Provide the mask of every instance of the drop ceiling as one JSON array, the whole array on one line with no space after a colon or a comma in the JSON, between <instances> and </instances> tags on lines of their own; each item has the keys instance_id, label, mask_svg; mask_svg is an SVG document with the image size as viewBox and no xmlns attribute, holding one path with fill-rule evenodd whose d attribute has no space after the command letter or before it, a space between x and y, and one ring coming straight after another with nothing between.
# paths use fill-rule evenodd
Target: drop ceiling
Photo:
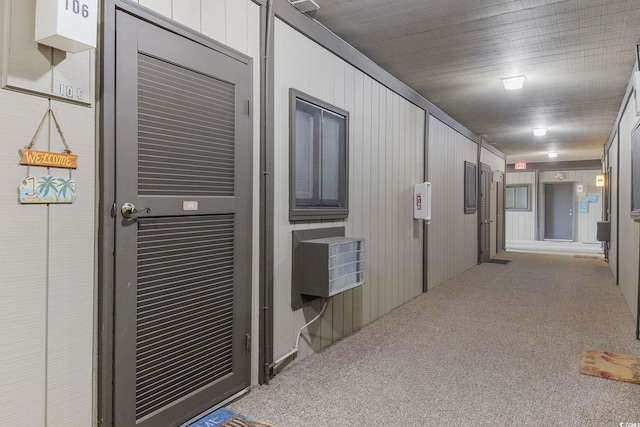
<instances>
[{"instance_id":1,"label":"drop ceiling","mask_svg":"<svg viewBox=\"0 0 640 427\"><path fill-rule=\"evenodd\" d=\"M318 21L475 133L506 154L509 164L516 161L539 162L548 161L547 152L558 151L557 161L599 159L610 135L636 62L636 46L640 41L640 0L521 0L517 1L477 0L314 0L321 7L310 15ZM522 90L504 91L501 79L519 75L527 76ZM548 128L544 137L533 136L532 128Z\"/></svg>"}]
</instances>

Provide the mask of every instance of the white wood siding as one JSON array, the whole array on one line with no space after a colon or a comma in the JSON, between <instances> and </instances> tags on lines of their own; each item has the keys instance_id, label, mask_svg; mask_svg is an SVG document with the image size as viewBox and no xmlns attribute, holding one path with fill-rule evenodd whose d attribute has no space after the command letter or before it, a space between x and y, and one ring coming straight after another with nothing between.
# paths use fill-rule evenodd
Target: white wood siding
<instances>
[{"instance_id":1,"label":"white wood siding","mask_svg":"<svg viewBox=\"0 0 640 427\"><path fill-rule=\"evenodd\" d=\"M365 285L330 299L322 320L303 333L296 361L328 345L421 293L422 289L422 233L420 223L413 220L412 203L413 185L423 181L425 113L276 18L274 29L275 91L275 162L274 191L275 198L274 251L274 359L287 352L293 347L298 329L321 310L320 300L298 311L291 310L291 258L292 230L345 225L347 235L366 238L366 260ZM349 217L344 221L330 221L293 224L289 222L289 88L294 88L348 111L350 115L349 138Z\"/></svg>"},{"instance_id":2,"label":"white wood siding","mask_svg":"<svg viewBox=\"0 0 640 427\"><path fill-rule=\"evenodd\" d=\"M95 179L95 109L0 89L0 126L3 130L5 143L0 145L0 177L5 184L5 191L0 193L0 261L0 379L0 426L31 425L85 427L93 424L94 277L96 184ZM67 169L30 167L19 165L18 150L28 144L35 132L42 117L49 106L53 109L70 147L78 156L78 169L70 172L76 182L77 198L73 204L20 205L18 201L18 186L29 174L38 177L49 174L67 178L71 174ZM64 147L53 124L47 122L34 146L36 150L62 152ZM12 22L12 26L32 25L33 16L27 16L24 22ZM10 53L19 56L37 48L34 41L33 46Z\"/></svg>"},{"instance_id":3,"label":"white wood siding","mask_svg":"<svg viewBox=\"0 0 640 427\"><path fill-rule=\"evenodd\" d=\"M631 133L637 119L632 96L620 121L619 131L620 157L618 167L618 172L620 177L618 194L619 200L618 235L619 241L618 254L619 270L618 283L630 309L637 322L638 267L640 232L640 225L631 219L629 214L631 209Z\"/></svg>"},{"instance_id":4,"label":"white wood siding","mask_svg":"<svg viewBox=\"0 0 640 427\"><path fill-rule=\"evenodd\" d=\"M258 370L257 372L259 349L259 321L261 313L259 307L259 221L260 155L259 151L260 123L260 7L249 0L138 0L139 4L188 27L253 58L252 84L253 88L252 112L253 122L253 215L252 242L254 255L252 259L252 336L257 338L252 340L252 369L251 382L256 385L258 381Z\"/></svg>"},{"instance_id":5,"label":"white wood siding","mask_svg":"<svg viewBox=\"0 0 640 427\"><path fill-rule=\"evenodd\" d=\"M506 210L506 228L505 239L507 242L515 240L535 240L535 213L537 202L535 195L536 193L535 172L511 172L506 174L506 185L513 185L524 184L529 185L529 195L530 211L516 211Z\"/></svg>"},{"instance_id":6,"label":"white wood siding","mask_svg":"<svg viewBox=\"0 0 640 427\"><path fill-rule=\"evenodd\" d=\"M428 285L429 289L477 264L477 249L478 243L477 214L464 214L464 161L477 163L477 144L462 135L432 116L429 116L428 180L432 185L432 219L428 229Z\"/></svg>"},{"instance_id":7,"label":"white wood siding","mask_svg":"<svg viewBox=\"0 0 640 427\"><path fill-rule=\"evenodd\" d=\"M537 184L535 172L511 172L506 175L506 185L529 184L531 210L525 212L507 211L506 236L506 241L521 240L536 240L540 237L535 236L535 212L538 211L542 231L544 226L544 204L540 201L544 200L544 183L556 183L555 176L556 172L564 172L566 177L562 182L574 183L574 197L575 241L583 243L596 243L596 223L602 219L603 194L600 188L595 186L595 175L602 173L598 170L560 170L558 171L543 171L539 172ZM597 203L588 203L588 213L579 213L579 202L586 199L589 194L597 196ZM576 193L576 184L584 184L584 193Z\"/></svg>"},{"instance_id":8,"label":"white wood siding","mask_svg":"<svg viewBox=\"0 0 640 427\"><path fill-rule=\"evenodd\" d=\"M601 188L595 186L596 175L601 174L601 170L585 170L563 171L544 171L539 174L540 188L540 200L544 200L544 184L558 182L554 178L556 172L564 172L567 176L562 182L569 183L573 183L575 234L575 241L583 243L597 243L596 236L596 223L602 219L602 197L603 193ZM579 202L587 199L588 194L597 196L597 203L588 203L588 213L580 213ZM584 188L584 193L576 193L576 186L579 184L583 184ZM540 218L544 218L544 211L540 211Z\"/></svg>"},{"instance_id":9,"label":"white wood siding","mask_svg":"<svg viewBox=\"0 0 640 427\"><path fill-rule=\"evenodd\" d=\"M617 208L618 192L618 135L616 132L609 150L609 164L611 171L607 179L608 179L609 190L611 194L609 210L610 214L610 229L609 256L609 265L616 280L618 273L617 269L618 263L618 251L617 247L618 243L617 233L618 225L618 212Z\"/></svg>"}]
</instances>

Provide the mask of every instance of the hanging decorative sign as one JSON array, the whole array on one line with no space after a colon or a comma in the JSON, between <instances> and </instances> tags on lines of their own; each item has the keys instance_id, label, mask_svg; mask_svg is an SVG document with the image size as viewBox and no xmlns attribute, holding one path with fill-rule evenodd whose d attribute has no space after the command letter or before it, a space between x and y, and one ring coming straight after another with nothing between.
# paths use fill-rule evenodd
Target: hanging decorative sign
<instances>
[{"instance_id":1,"label":"hanging decorative sign","mask_svg":"<svg viewBox=\"0 0 640 427\"><path fill-rule=\"evenodd\" d=\"M76 154L60 153L31 150L22 150L22 155L21 164L26 165L49 167L76 169L78 165L76 161L78 156Z\"/></svg>"},{"instance_id":2,"label":"hanging decorative sign","mask_svg":"<svg viewBox=\"0 0 640 427\"><path fill-rule=\"evenodd\" d=\"M20 199L20 203L25 204L60 203L74 203L76 196L76 191L75 180L71 178L63 178L50 175L40 177L28 176L19 187Z\"/></svg>"},{"instance_id":3,"label":"hanging decorative sign","mask_svg":"<svg viewBox=\"0 0 640 427\"><path fill-rule=\"evenodd\" d=\"M22 151L21 165L51 167L73 169L77 168L76 160L77 155L71 153L71 149L67 143L63 133L52 109L48 107L31 141ZM27 177L19 187L19 194L20 204L74 203L76 196L76 186L75 181L71 176L71 169L68 178L47 175L39 177L30 176L27 168ZM47 152L32 150L48 115L52 118L65 149L62 153Z\"/></svg>"},{"instance_id":4,"label":"hanging decorative sign","mask_svg":"<svg viewBox=\"0 0 640 427\"><path fill-rule=\"evenodd\" d=\"M52 109L48 108L43 117L31 141L22 151L21 164L26 165L74 169L77 169L77 155L72 153L70 148L66 141L63 133ZM57 130L64 145L65 149L62 153L49 152L32 150L48 115L52 118Z\"/></svg>"},{"instance_id":5,"label":"hanging decorative sign","mask_svg":"<svg viewBox=\"0 0 640 427\"><path fill-rule=\"evenodd\" d=\"M581 214L585 214L589 212L588 207L588 203L586 199L582 199L579 203L579 211Z\"/></svg>"}]
</instances>

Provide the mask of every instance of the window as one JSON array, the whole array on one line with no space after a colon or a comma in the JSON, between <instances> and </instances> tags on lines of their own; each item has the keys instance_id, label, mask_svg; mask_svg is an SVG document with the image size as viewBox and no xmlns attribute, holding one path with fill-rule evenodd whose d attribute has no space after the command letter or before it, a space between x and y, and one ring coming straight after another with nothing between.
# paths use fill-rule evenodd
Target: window
<instances>
[{"instance_id":1,"label":"window","mask_svg":"<svg viewBox=\"0 0 640 427\"><path fill-rule=\"evenodd\" d=\"M530 210L529 203L529 185L510 185L506 187L506 204L505 206L507 210L519 210L526 211Z\"/></svg>"},{"instance_id":2,"label":"window","mask_svg":"<svg viewBox=\"0 0 640 427\"><path fill-rule=\"evenodd\" d=\"M348 149L347 133L348 125L348 113L338 108L295 90L291 88L290 147L290 221L304 220L339 219L348 217L347 172L348 161L347 157Z\"/></svg>"},{"instance_id":3,"label":"window","mask_svg":"<svg viewBox=\"0 0 640 427\"><path fill-rule=\"evenodd\" d=\"M465 214L472 214L476 212L477 208L477 169L476 165L470 162L466 161L464 163L465 167L464 178L464 210Z\"/></svg>"}]
</instances>

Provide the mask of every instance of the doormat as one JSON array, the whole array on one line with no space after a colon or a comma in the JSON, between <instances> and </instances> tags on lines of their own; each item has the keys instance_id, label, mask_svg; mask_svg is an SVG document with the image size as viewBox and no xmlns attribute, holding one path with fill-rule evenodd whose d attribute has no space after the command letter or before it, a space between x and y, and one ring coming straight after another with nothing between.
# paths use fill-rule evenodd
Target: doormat
<instances>
[{"instance_id":1,"label":"doormat","mask_svg":"<svg viewBox=\"0 0 640 427\"><path fill-rule=\"evenodd\" d=\"M507 264L511 262L511 260L495 259L491 259L487 261L485 261L485 262L497 264L503 264L503 265Z\"/></svg>"},{"instance_id":2,"label":"doormat","mask_svg":"<svg viewBox=\"0 0 640 427\"><path fill-rule=\"evenodd\" d=\"M245 416L224 408L221 408L195 422L188 425L188 427L275 427L270 424L257 422Z\"/></svg>"},{"instance_id":3,"label":"doormat","mask_svg":"<svg viewBox=\"0 0 640 427\"><path fill-rule=\"evenodd\" d=\"M640 357L589 349L583 352L583 356L579 372L583 374L632 383L640 384Z\"/></svg>"}]
</instances>

